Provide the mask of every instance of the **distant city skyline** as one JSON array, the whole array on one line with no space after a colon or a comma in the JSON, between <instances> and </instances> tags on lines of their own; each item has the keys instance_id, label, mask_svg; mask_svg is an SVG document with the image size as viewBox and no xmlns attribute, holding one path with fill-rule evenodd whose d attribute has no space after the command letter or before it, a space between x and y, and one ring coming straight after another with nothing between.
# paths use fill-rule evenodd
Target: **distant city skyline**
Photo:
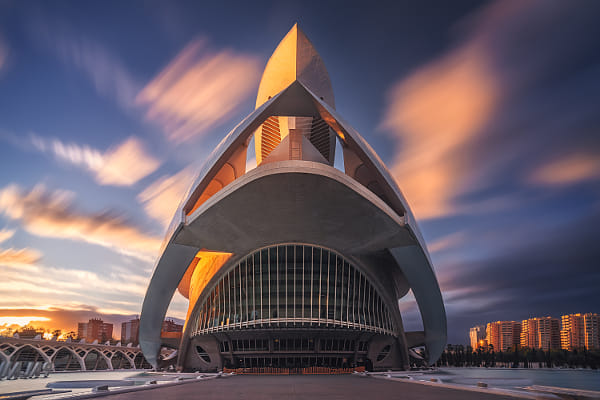
<instances>
[{"instance_id":1,"label":"distant city skyline","mask_svg":"<svg viewBox=\"0 0 600 400\"><path fill-rule=\"evenodd\" d=\"M140 1L91 3L30 1L0 2L0 331L15 322L76 331L77 322L98 316L116 327L141 313L141 305L167 225L177 204L208 155L237 122L254 109L259 76L279 39L297 22L326 57L326 67L333 79L337 110L364 136L393 174L415 214L428 247L447 310L449 343L468 343L468 330L480 321L523 320L531 315L564 314L583 309L600 310L597 232L600 225L600 119L596 105L600 103L600 3L476 1L397 3L355 7L266 0L240 5L240 13L232 13L230 4ZM420 330L422 322L410 295L400 305L406 330ZM167 315L184 320L188 302L176 293ZM344 21L344 29L331 23L332 19Z\"/></svg>"},{"instance_id":2,"label":"distant city skyline","mask_svg":"<svg viewBox=\"0 0 600 400\"><path fill-rule=\"evenodd\" d=\"M559 318L549 316L533 317L520 321L493 321L471 327L469 331L470 345L473 349L491 347L497 351L506 351L518 347L548 350L556 350L560 349L569 350L585 348L590 349L600 349L600 315L596 313L575 313L563 315Z\"/></svg>"}]
</instances>

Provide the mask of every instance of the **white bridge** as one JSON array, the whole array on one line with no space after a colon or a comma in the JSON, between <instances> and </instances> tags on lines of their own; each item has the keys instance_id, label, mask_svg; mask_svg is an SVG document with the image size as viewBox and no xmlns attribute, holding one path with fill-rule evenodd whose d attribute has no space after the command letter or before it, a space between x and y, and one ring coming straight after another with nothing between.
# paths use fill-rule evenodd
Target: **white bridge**
<instances>
[{"instance_id":1,"label":"white bridge","mask_svg":"<svg viewBox=\"0 0 600 400\"><path fill-rule=\"evenodd\" d=\"M0 337L0 379L12 379L36 377L42 375L46 375L50 372L67 371L84 371L130 369L147 369L152 368L143 355L139 347L134 347L130 344L123 346L119 343L112 345L108 342L106 344L90 343L83 341L65 341Z\"/></svg>"}]
</instances>

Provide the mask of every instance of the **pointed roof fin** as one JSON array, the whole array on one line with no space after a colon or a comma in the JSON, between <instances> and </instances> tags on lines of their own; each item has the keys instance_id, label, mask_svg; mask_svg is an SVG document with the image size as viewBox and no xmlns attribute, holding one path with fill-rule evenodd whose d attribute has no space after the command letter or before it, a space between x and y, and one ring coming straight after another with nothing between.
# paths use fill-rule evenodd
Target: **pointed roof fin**
<instances>
[{"instance_id":1,"label":"pointed roof fin","mask_svg":"<svg viewBox=\"0 0 600 400\"><path fill-rule=\"evenodd\" d=\"M335 102L331 82L323 61L310 41L300 29L296 23L281 41L268 61L262 76L258 92L256 103L257 108L295 81L298 80L330 106L335 109Z\"/></svg>"}]
</instances>

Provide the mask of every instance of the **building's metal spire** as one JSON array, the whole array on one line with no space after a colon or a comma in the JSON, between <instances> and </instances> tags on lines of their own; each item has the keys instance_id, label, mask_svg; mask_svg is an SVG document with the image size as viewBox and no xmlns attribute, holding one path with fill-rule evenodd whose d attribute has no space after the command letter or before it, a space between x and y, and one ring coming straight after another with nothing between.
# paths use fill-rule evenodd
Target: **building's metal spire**
<instances>
[{"instance_id":1,"label":"building's metal spire","mask_svg":"<svg viewBox=\"0 0 600 400\"><path fill-rule=\"evenodd\" d=\"M331 107L335 108L335 104L332 86L325 65L313 45L296 23L281 41L270 58L264 70L258 92L256 103L256 108L297 80L322 99Z\"/></svg>"}]
</instances>

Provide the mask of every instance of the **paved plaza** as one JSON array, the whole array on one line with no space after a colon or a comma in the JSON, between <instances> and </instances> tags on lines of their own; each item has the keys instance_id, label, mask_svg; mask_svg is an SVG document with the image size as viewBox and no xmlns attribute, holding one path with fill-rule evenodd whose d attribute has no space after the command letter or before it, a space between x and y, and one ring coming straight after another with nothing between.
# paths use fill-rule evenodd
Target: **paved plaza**
<instances>
[{"instance_id":1,"label":"paved plaza","mask_svg":"<svg viewBox=\"0 0 600 400\"><path fill-rule=\"evenodd\" d=\"M195 399L220 400L245 399L312 400L325 399L329 400L344 399L378 400L383 399L410 399L415 400L424 399L431 400L440 399L449 400L502 399L506 396L464 391L440 387L438 388L414 383L394 381L369 377L350 375L306 375L284 376L259 376L240 375L218 379L214 379L175 386L109 396L102 398L108 400L152 400L173 399L182 400Z\"/></svg>"}]
</instances>

